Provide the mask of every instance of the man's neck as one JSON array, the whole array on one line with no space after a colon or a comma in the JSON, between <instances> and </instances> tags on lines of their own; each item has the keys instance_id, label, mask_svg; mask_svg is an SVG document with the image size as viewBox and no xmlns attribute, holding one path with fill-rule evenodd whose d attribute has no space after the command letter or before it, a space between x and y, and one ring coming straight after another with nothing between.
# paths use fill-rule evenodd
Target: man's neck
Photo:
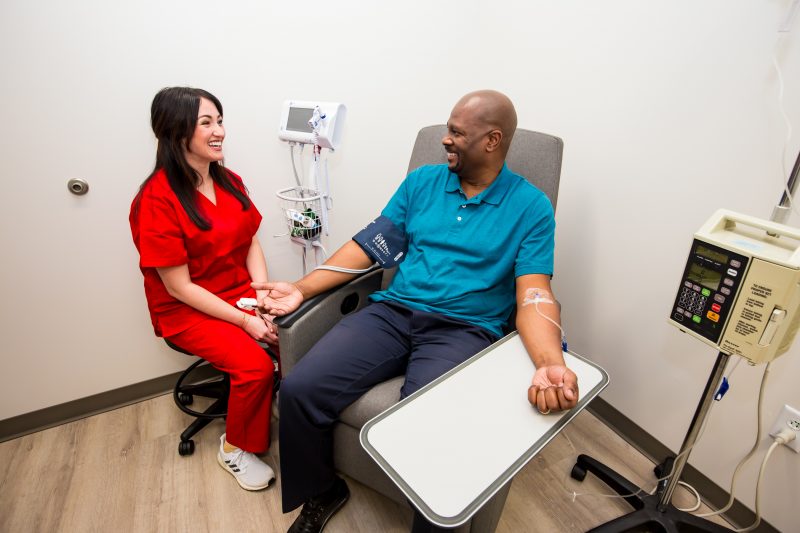
<instances>
[{"instance_id":1,"label":"man's neck","mask_svg":"<svg viewBox=\"0 0 800 533\"><path fill-rule=\"evenodd\" d=\"M479 194L488 188L495 180L502 169L502 163L497 167L483 169L470 175L459 174L460 185L465 196L469 199Z\"/></svg>"}]
</instances>

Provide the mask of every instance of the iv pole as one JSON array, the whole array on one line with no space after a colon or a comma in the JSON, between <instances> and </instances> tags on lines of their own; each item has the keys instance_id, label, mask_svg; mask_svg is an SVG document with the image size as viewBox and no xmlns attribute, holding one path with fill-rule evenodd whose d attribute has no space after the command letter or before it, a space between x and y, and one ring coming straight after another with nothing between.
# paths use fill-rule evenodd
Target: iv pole
<instances>
[{"instance_id":1,"label":"iv pole","mask_svg":"<svg viewBox=\"0 0 800 533\"><path fill-rule=\"evenodd\" d=\"M719 532L730 532L729 528L711 522L685 511L681 511L670 503L691 450L696 441L724 376L724 370L731 355L720 351L714 365L677 458L669 457L654 470L658 476L668 473L669 477L659 483L655 494L640 496L641 489L618 473L591 457L583 454L579 455L570 476L582 482L588 471L593 473L634 507L634 511L592 529L589 533L613 533L631 531L645 525L658 525L660 530L669 533L678 533L682 531ZM773 211L770 221L785 224L789 217L792 202L800 174L800 157L799 153L779 203Z\"/></svg>"}]
</instances>

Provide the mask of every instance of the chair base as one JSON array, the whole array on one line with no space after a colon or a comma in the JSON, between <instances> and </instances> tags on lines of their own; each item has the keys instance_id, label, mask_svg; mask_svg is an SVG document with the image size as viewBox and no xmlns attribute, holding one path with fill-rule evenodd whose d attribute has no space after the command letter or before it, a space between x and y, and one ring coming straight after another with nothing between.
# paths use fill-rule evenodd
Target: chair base
<instances>
[{"instance_id":1,"label":"chair base","mask_svg":"<svg viewBox=\"0 0 800 533\"><path fill-rule=\"evenodd\" d=\"M230 387L230 379L228 375L223 373L221 377L212 380L194 384L185 384L193 370L205 361L201 359L192 364L179 378L173 391L173 398L177 406L184 412L196 418L181 434L178 449L179 455L184 456L192 455L196 446L191 438L216 418L224 418L227 413L227 406ZM216 400L204 411L196 411L187 407L193 403L195 395Z\"/></svg>"},{"instance_id":2,"label":"chair base","mask_svg":"<svg viewBox=\"0 0 800 533\"><path fill-rule=\"evenodd\" d=\"M712 533L731 533L730 529L678 509L670 504L662 511L658 508L666 483L660 483L656 493L640 495L642 489L604 464L589 456L581 454L571 472L571 477L579 481L583 481L588 471L592 473L626 500L635 510L628 514L591 529L589 533L609 533L642 531L646 532L683 533L703 532ZM672 469L660 465L656 469L656 473ZM665 464L672 463L670 457Z\"/></svg>"},{"instance_id":3,"label":"chair base","mask_svg":"<svg viewBox=\"0 0 800 533\"><path fill-rule=\"evenodd\" d=\"M209 417L207 418L196 418L180 435L181 440L178 447L178 455L185 456L193 454L195 446L192 437L214 420L215 417ZM201 414L208 415L225 415L227 408L227 400L216 400L206 411Z\"/></svg>"}]
</instances>

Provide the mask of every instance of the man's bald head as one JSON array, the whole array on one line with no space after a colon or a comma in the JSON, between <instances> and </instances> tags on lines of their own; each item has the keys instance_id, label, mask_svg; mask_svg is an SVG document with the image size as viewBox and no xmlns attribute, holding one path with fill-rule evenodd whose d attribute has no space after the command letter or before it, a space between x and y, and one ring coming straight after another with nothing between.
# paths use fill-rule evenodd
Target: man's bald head
<instances>
[{"instance_id":1,"label":"man's bald head","mask_svg":"<svg viewBox=\"0 0 800 533\"><path fill-rule=\"evenodd\" d=\"M517 126L517 115L513 104L507 96L497 91L491 90L479 90L464 95L457 103L455 108L460 108L470 113L474 119L486 127L499 129L502 133L501 152L505 157Z\"/></svg>"}]
</instances>

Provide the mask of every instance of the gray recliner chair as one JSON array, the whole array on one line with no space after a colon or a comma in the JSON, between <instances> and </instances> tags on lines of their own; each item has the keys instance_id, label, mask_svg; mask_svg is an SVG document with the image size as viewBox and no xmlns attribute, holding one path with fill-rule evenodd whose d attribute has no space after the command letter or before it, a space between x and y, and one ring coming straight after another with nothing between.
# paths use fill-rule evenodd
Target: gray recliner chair
<instances>
[{"instance_id":1,"label":"gray recliner chair","mask_svg":"<svg viewBox=\"0 0 800 533\"><path fill-rule=\"evenodd\" d=\"M297 311L275 321L279 328L282 375L288 375L296 363L323 335L345 315L358 310L367 304L369 294L389 284L393 271L375 270L337 288L305 301ZM403 494L361 447L358 434L366 422L399 401L403 375L377 385L343 411L339 421L334 428L334 462L337 470L397 502L406 503L406 498ZM563 143L559 137L517 128L507 158L507 163L511 170L525 177L546 194L555 209L560 177ZM447 128L443 124L420 129L413 149L408 172L426 164L446 163L446 155L441 142ZM510 486L510 481L466 524L454 530L463 533L491 533L496 529Z\"/></svg>"}]
</instances>

